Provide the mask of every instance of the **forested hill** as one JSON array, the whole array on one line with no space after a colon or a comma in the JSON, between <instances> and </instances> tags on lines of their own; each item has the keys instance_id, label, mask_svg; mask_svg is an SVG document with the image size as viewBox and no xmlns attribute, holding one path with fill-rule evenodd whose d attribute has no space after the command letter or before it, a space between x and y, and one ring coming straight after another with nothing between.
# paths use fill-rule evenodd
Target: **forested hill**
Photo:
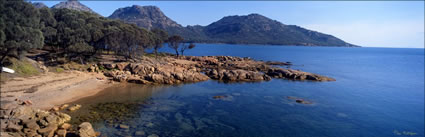
<instances>
[{"instance_id":1,"label":"forested hill","mask_svg":"<svg viewBox=\"0 0 425 137\"><path fill-rule=\"evenodd\" d=\"M293 25L286 25L258 14L251 14L246 16L229 16L224 18L205 27L204 32L210 37L214 39L221 40L224 42L247 43L263 44L262 40L266 44L275 44L294 45L317 46L353 46L333 36L314 31L309 30Z\"/></svg>"},{"instance_id":2,"label":"forested hill","mask_svg":"<svg viewBox=\"0 0 425 137\"><path fill-rule=\"evenodd\" d=\"M51 50L51 59L63 58L84 60L89 59L94 55L106 51L112 51L116 54L122 55L128 58L137 57L144 53L145 49L161 46L164 41L168 38L164 32L160 30L150 31L139 27L133 24L128 24L118 20L109 19L90 12L73 10L66 8L35 8L32 4L22 0L6 1L0 0L0 13L2 13L0 17L0 58L1 64L8 57L13 57L17 58L28 50L45 48L47 50Z\"/></svg>"},{"instance_id":3,"label":"forested hill","mask_svg":"<svg viewBox=\"0 0 425 137\"><path fill-rule=\"evenodd\" d=\"M315 31L310 30L294 25L287 25L258 14L252 14L244 16L228 16L206 26L190 26L184 27L167 17L158 7L152 6L140 6L134 5L130 7L121 8L115 11L109 18L118 19L128 23L132 23L147 29L156 28L165 29L170 34L175 34L183 36L186 41L204 43L221 43L244 44L262 44L285 45L319 46L329 46L352 47L356 46L333 36Z\"/></svg>"}]
</instances>

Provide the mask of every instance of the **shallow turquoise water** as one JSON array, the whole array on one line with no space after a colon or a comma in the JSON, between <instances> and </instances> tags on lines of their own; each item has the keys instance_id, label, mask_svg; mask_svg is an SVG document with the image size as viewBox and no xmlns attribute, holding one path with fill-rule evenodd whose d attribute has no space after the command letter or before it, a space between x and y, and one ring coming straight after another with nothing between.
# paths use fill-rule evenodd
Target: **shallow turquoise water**
<instances>
[{"instance_id":1,"label":"shallow turquoise water","mask_svg":"<svg viewBox=\"0 0 425 137\"><path fill-rule=\"evenodd\" d=\"M186 55L225 55L249 57L259 60L284 61L290 61L294 64L293 68L324 75L335 78L337 82L300 82L277 79L268 82L250 83L235 83L229 84L221 83L212 80L198 83L173 86L149 87L137 85L133 85L114 87L109 89L98 96L81 100L80 103L86 103L88 106L103 102L145 102L137 109L131 111L137 111L137 115L120 123L130 125L130 129L122 130L103 122L95 123L97 130L110 136L117 136L134 135L136 131L144 131L146 135L155 134L162 136L233 136L256 137L283 137L287 136L296 137L319 136L328 137L362 137L405 136L424 136L424 49L370 48L348 48L314 47L243 45L198 44L196 48L186 51ZM314 102L310 105L297 104L287 96L302 98ZM226 99L212 99L218 95L226 95ZM168 48L163 51L172 53Z\"/></svg>"}]
</instances>

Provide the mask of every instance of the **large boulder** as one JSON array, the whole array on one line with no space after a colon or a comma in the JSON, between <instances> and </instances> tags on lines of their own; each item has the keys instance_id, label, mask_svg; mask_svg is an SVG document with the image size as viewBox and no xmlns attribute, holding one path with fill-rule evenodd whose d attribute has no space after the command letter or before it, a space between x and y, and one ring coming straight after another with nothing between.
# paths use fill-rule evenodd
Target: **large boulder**
<instances>
[{"instance_id":1,"label":"large boulder","mask_svg":"<svg viewBox=\"0 0 425 137\"><path fill-rule=\"evenodd\" d=\"M103 67L110 70L112 69L115 69L116 68L116 64L110 63L106 63L101 65L105 66Z\"/></svg>"},{"instance_id":2,"label":"large boulder","mask_svg":"<svg viewBox=\"0 0 425 137\"><path fill-rule=\"evenodd\" d=\"M26 116L33 117L35 116L35 112L34 111L30 106L22 105L18 107L11 112L11 117L15 117Z\"/></svg>"},{"instance_id":3,"label":"large boulder","mask_svg":"<svg viewBox=\"0 0 425 137\"><path fill-rule=\"evenodd\" d=\"M22 136L35 137L39 136L52 137L57 135L59 136L63 136L63 131L57 132L59 125L64 125L64 123L71 120L70 116L64 113L58 112L51 112L32 108L31 106L23 105L18 105L23 103L17 100L16 102L11 102L17 105L4 105L0 111L2 115L0 118L1 130L1 136L12 136L17 137Z\"/></svg>"},{"instance_id":4,"label":"large boulder","mask_svg":"<svg viewBox=\"0 0 425 137\"><path fill-rule=\"evenodd\" d=\"M45 115L39 114L39 110L35 110L32 108L28 106L18 106L15 108L11 108L11 112L7 119L0 119L2 125L1 132L5 131L10 132L7 134L14 136L34 136L38 135L37 131L42 129L41 128L41 127L46 128L44 127L50 124L47 121L43 126L41 121L45 121L46 119L54 117L54 115ZM53 125L55 124L51 124L49 125Z\"/></svg>"},{"instance_id":5,"label":"large boulder","mask_svg":"<svg viewBox=\"0 0 425 137\"><path fill-rule=\"evenodd\" d=\"M80 137L96 137L96 133L93 128L91 124L87 122L83 122L83 123L79 125L78 129L78 133Z\"/></svg>"},{"instance_id":6,"label":"large boulder","mask_svg":"<svg viewBox=\"0 0 425 137\"><path fill-rule=\"evenodd\" d=\"M186 82L197 82L206 80L210 79L207 76L199 72L195 69L191 67L182 67L178 65L165 65L163 66L157 66L154 68L149 68L146 70L150 70L149 74L142 76L144 80L148 81L152 83L163 84L172 84Z\"/></svg>"},{"instance_id":7,"label":"large boulder","mask_svg":"<svg viewBox=\"0 0 425 137\"><path fill-rule=\"evenodd\" d=\"M117 65L116 63L116 68L121 71L125 70L129 64L130 63L118 63Z\"/></svg>"},{"instance_id":8,"label":"large boulder","mask_svg":"<svg viewBox=\"0 0 425 137\"><path fill-rule=\"evenodd\" d=\"M58 128L58 125L56 124L50 124L50 125L44 128L38 130L38 134L39 133L46 137L53 137L55 132Z\"/></svg>"},{"instance_id":9,"label":"large boulder","mask_svg":"<svg viewBox=\"0 0 425 137\"><path fill-rule=\"evenodd\" d=\"M284 78L294 80L303 80L322 81L335 81L335 79L320 75L311 73L299 71L299 70L286 69L280 68L271 68L265 73L268 75L275 78Z\"/></svg>"},{"instance_id":10,"label":"large boulder","mask_svg":"<svg viewBox=\"0 0 425 137\"><path fill-rule=\"evenodd\" d=\"M272 79L268 76L260 72L244 70L240 69L234 70L225 70L223 69L219 70L211 69L213 70L209 70L206 74L211 78L216 80L220 80L228 82L247 81L258 81L269 80Z\"/></svg>"}]
</instances>

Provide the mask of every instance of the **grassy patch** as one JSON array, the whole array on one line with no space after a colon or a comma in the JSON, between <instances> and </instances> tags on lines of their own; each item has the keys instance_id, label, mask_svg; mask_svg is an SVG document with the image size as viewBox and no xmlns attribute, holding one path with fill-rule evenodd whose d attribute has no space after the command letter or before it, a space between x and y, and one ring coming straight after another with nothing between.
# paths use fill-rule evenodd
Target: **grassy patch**
<instances>
[{"instance_id":1,"label":"grassy patch","mask_svg":"<svg viewBox=\"0 0 425 137\"><path fill-rule=\"evenodd\" d=\"M159 53L158 53L157 57L161 57L172 56L173 54L161 52ZM153 53L147 53L143 55L146 57L155 57L157 56Z\"/></svg>"},{"instance_id":2,"label":"grassy patch","mask_svg":"<svg viewBox=\"0 0 425 137\"><path fill-rule=\"evenodd\" d=\"M145 54L144 55L144 56L149 57L155 57L155 54L151 53L147 53Z\"/></svg>"},{"instance_id":3,"label":"grassy patch","mask_svg":"<svg viewBox=\"0 0 425 137\"><path fill-rule=\"evenodd\" d=\"M99 68L99 71L103 71L106 70L103 65L101 65L97 68Z\"/></svg>"},{"instance_id":4,"label":"grassy patch","mask_svg":"<svg viewBox=\"0 0 425 137\"><path fill-rule=\"evenodd\" d=\"M40 74L39 70L30 62L26 60L19 60L12 58L10 60L12 64L13 65L9 66L11 69L15 70L16 73L22 76L29 76L36 75Z\"/></svg>"},{"instance_id":5,"label":"grassy patch","mask_svg":"<svg viewBox=\"0 0 425 137\"><path fill-rule=\"evenodd\" d=\"M63 66L60 66L66 70L86 70L91 66L88 64L81 64L74 62L70 62L66 64L61 65Z\"/></svg>"},{"instance_id":6,"label":"grassy patch","mask_svg":"<svg viewBox=\"0 0 425 137\"><path fill-rule=\"evenodd\" d=\"M57 68L55 69L57 73L61 73L64 72L64 69L62 68Z\"/></svg>"}]
</instances>

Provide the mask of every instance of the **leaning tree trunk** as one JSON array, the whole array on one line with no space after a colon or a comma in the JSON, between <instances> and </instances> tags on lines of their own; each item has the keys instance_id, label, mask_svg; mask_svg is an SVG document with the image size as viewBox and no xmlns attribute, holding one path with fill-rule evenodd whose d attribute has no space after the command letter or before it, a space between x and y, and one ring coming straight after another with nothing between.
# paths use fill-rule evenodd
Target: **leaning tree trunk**
<instances>
[{"instance_id":1,"label":"leaning tree trunk","mask_svg":"<svg viewBox=\"0 0 425 137\"><path fill-rule=\"evenodd\" d=\"M84 64L83 59L82 61L81 54L79 57L81 65L82 64Z\"/></svg>"},{"instance_id":2,"label":"leaning tree trunk","mask_svg":"<svg viewBox=\"0 0 425 137\"><path fill-rule=\"evenodd\" d=\"M157 60L158 56L158 50L155 46L154 51L155 57Z\"/></svg>"},{"instance_id":3,"label":"leaning tree trunk","mask_svg":"<svg viewBox=\"0 0 425 137\"><path fill-rule=\"evenodd\" d=\"M177 57L178 58L179 57L179 53L178 50L175 50Z\"/></svg>"}]
</instances>

